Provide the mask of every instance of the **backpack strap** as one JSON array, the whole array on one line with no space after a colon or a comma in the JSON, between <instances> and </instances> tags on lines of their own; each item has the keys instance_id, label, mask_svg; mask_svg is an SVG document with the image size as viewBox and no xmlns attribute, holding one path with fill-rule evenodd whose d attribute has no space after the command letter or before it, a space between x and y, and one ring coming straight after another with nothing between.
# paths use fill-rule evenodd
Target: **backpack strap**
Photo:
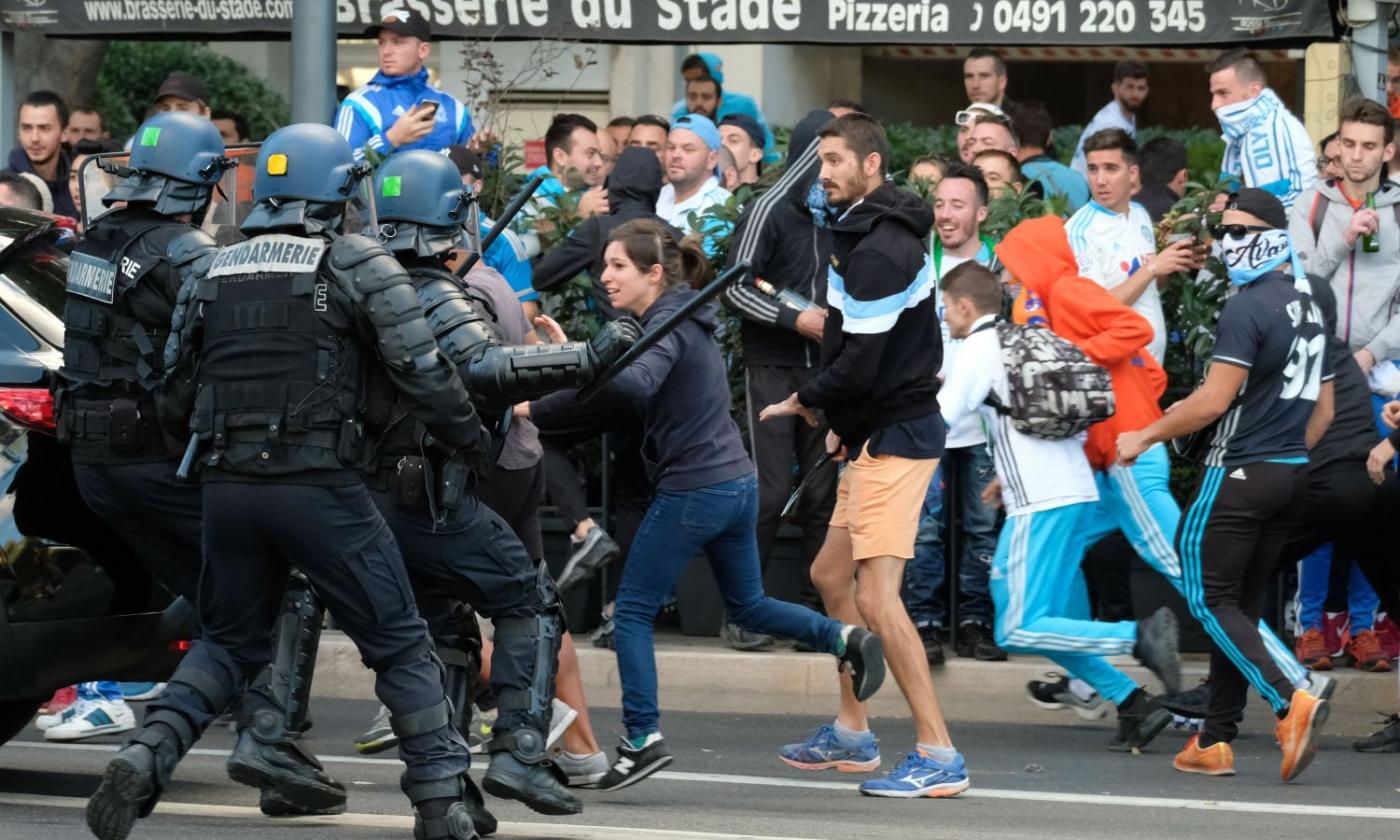
<instances>
[{"instance_id":1,"label":"backpack strap","mask_svg":"<svg viewBox=\"0 0 1400 840\"><path fill-rule=\"evenodd\" d=\"M1330 201L1318 189L1315 193L1313 202L1309 212L1309 224L1313 233L1315 243L1319 241L1322 227ZM1397 209L1397 220L1400 220L1400 205L1396 205Z\"/></svg>"}]
</instances>

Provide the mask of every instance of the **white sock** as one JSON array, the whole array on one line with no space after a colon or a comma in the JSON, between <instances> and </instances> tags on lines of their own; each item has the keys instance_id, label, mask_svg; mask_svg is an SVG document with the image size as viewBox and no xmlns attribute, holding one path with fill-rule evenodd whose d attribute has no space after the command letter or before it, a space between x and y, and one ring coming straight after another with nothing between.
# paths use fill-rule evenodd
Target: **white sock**
<instances>
[{"instance_id":1,"label":"white sock","mask_svg":"<svg viewBox=\"0 0 1400 840\"><path fill-rule=\"evenodd\" d=\"M838 738L844 741L858 743L863 742L873 736L868 728L864 730L855 730L845 727L838 722L834 722L833 726Z\"/></svg>"},{"instance_id":2,"label":"white sock","mask_svg":"<svg viewBox=\"0 0 1400 840\"><path fill-rule=\"evenodd\" d=\"M940 747L922 743L917 743L917 748L922 751L941 764L948 764L955 760L957 753L955 748L951 746L945 747Z\"/></svg>"},{"instance_id":3,"label":"white sock","mask_svg":"<svg viewBox=\"0 0 1400 840\"><path fill-rule=\"evenodd\" d=\"M1088 701L1092 699L1096 693L1094 688L1082 680L1077 678L1072 678L1069 683L1069 691L1076 697L1082 701Z\"/></svg>"}]
</instances>

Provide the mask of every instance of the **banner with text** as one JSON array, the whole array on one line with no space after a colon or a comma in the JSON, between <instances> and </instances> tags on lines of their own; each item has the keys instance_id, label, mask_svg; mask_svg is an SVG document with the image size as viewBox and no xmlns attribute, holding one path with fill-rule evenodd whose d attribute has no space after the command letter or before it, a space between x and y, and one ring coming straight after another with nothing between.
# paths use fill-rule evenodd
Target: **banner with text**
<instances>
[{"instance_id":1,"label":"banner with text","mask_svg":"<svg viewBox=\"0 0 1400 840\"><path fill-rule=\"evenodd\" d=\"M435 38L529 40L548 38L602 42L671 43L995 44L1148 45L1243 43L1262 40L1331 38L1335 33L1326 0L488 0L486 0L335 0L339 34L353 38L396 7L416 12L431 23ZM294 0L0 0L0 28L29 28L56 36L96 36L285 37L290 33Z\"/></svg>"}]
</instances>

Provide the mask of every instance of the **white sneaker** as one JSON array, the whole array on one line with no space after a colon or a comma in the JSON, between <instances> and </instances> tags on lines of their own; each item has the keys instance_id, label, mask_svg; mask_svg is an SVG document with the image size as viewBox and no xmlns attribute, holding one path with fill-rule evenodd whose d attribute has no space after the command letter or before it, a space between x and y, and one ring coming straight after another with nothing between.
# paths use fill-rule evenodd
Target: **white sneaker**
<instances>
[{"instance_id":1,"label":"white sneaker","mask_svg":"<svg viewBox=\"0 0 1400 840\"><path fill-rule=\"evenodd\" d=\"M551 724L546 743L546 749L552 749L568 728L578 718L578 713L574 708L555 697L552 702L552 713Z\"/></svg>"},{"instance_id":2,"label":"white sneaker","mask_svg":"<svg viewBox=\"0 0 1400 840\"><path fill-rule=\"evenodd\" d=\"M596 785L608 771L609 765L607 754L602 751L589 755L579 755L558 749L551 754L551 761L565 773L568 787L591 787Z\"/></svg>"},{"instance_id":3,"label":"white sneaker","mask_svg":"<svg viewBox=\"0 0 1400 840\"><path fill-rule=\"evenodd\" d=\"M52 713L39 715L34 720L35 726L41 731L46 731L63 723L70 721L80 714L86 714L90 701L80 697L67 706Z\"/></svg>"},{"instance_id":4,"label":"white sneaker","mask_svg":"<svg viewBox=\"0 0 1400 840\"><path fill-rule=\"evenodd\" d=\"M64 742L82 740L92 737L122 733L136 729L136 718L130 707L124 702L101 699L84 703L85 708L79 710L72 718L45 730L45 740Z\"/></svg>"}]
</instances>

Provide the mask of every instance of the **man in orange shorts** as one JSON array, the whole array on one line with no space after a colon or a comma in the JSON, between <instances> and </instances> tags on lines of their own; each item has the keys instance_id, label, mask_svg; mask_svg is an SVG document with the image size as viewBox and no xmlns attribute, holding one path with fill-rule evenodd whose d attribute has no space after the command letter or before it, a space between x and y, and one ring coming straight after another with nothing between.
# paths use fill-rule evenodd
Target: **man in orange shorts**
<instances>
[{"instance_id":1,"label":"man in orange shorts","mask_svg":"<svg viewBox=\"0 0 1400 840\"><path fill-rule=\"evenodd\" d=\"M833 225L833 252L826 299L830 308L823 335L820 372L785 401L765 408L759 419L803 414L815 426L814 410L824 410L831 427L827 450L846 461L829 530L810 571L829 615L839 621L866 626L884 640L888 664L910 706L917 728L917 745L888 776L864 782L859 789L866 795L896 797L948 797L969 788L964 758L954 749L940 710L920 638L899 597L905 564L912 559L920 509L944 446L945 431L937 399L937 375L942 359L941 333L934 307L934 280L924 245L933 221L928 204L884 181L890 149L884 130L872 117L855 112L832 120L819 133L820 182L839 218ZM865 708L853 695L848 676L841 674L841 709L834 723L820 727L803 742L782 747L781 759L799 769L865 772L880 765L877 742L869 729Z\"/></svg>"}]
</instances>

